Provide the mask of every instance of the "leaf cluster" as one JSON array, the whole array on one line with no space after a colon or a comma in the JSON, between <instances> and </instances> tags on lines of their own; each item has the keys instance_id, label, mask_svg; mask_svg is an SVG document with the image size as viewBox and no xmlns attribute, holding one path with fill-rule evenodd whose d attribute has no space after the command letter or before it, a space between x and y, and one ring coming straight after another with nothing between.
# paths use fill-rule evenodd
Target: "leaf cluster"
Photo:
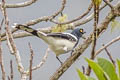
<instances>
[{"instance_id":1,"label":"leaf cluster","mask_svg":"<svg viewBox=\"0 0 120 80\"><path fill-rule=\"evenodd\" d=\"M86 60L95 74L98 80L120 80L120 60L117 59L116 63L117 61L118 71L118 75L117 72L115 71L117 71L115 66L112 64L114 63L112 63L106 59L102 58L98 58L97 61L97 62L92 61L94 60L88 59L86 57ZM97 80L95 78L88 76L87 76L80 71L80 69L76 69L81 80Z\"/></svg>"}]
</instances>

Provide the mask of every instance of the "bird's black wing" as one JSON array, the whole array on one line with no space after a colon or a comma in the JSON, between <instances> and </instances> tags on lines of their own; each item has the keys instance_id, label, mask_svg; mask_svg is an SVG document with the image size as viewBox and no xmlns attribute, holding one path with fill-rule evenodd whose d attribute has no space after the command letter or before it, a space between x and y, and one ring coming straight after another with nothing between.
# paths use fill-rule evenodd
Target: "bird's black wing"
<instances>
[{"instance_id":1,"label":"bird's black wing","mask_svg":"<svg viewBox=\"0 0 120 80\"><path fill-rule=\"evenodd\" d=\"M76 36L73 35L69 33L50 33L46 35L49 36L57 38L60 38L72 41L75 41L76 43L77 39Z\"/></svg>"}]
</instances>

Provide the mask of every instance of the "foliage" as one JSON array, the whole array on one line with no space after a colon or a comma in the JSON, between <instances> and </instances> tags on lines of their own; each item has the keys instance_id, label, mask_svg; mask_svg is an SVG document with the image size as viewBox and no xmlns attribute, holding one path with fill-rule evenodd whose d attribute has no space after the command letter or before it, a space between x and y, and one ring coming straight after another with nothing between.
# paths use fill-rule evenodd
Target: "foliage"
<instances>
[{"instance_id":1,"label":"foliage","mask_svg":"<svg viewBox=\"0 0 120 80\"><path fill-rule=\"evenodd\" d=\"M64 32L65 31L68 24L57 24L52 28L52 32ZM62 16L58 17L58 21L61 23L67 21L67 14L63 14Z\"/></svg>"},{"instance_id":2,"label":"foliage","mask_svg":"<svg viewBox=\"0 0 120 80\"><path fill-rule=\"evenodd\" d=\"M120 80L120 60L117 60L118 68L119 71L118 72L119 74L116 73L116 67L113 65L114 64L109 61L103 58L99 58L98 57L97 62L92 61L94 60L88 59L86 57L86 60L95 74L98 80ZM82 73L79 69L76 69L81 80L95 80L95 78L91 78Z\"/></svg>"},{"instance_id":3,"label":"foliage","mask_svg":"<svg viewBox=\"0 0 120 80\"><path fill-rule=\"evenodd\" d=\"M100 5L102 1L103 0L93 0L94 5L100 6Z\"/></svg>"},{"instance_id":4,"label":"foliage","mask_svg":"<svg viewBox=\"0 0 120 80\"><path fill-rule=\"evenodd\" d=\"M120 22L114 19L113 19L111 23L111 31L112 33L115 29L119 29L120 27Z\"/></svg>"},{"instance_id":5,"label":"foliage","mask_svg":"<svg viewBox=\"0 0 120 80\"><path fill-rule=\"evenodd\" d=\"M96 80L93 78L85 75L79 70L81 69L76 69L78 74L81 79L82 80Z\"/></svg>"}]
</instances>

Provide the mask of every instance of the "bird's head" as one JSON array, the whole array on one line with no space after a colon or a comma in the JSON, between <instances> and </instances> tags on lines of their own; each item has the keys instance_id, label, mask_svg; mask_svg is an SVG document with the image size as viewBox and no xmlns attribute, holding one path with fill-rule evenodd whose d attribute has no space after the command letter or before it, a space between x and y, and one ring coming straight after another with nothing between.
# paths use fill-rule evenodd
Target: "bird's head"
<instances>
[{"instance_id":1,"label":"bird's head","mask_svg":"<svg viewBox=\"0 0 120 80\"><path fill-rule=\"evenodd\" d=\"M81 36L82 37L83 34L86 33L82 28L77 28L75 29L70 33L77 37L78 40Z\"/></svg>"}]
</instances>

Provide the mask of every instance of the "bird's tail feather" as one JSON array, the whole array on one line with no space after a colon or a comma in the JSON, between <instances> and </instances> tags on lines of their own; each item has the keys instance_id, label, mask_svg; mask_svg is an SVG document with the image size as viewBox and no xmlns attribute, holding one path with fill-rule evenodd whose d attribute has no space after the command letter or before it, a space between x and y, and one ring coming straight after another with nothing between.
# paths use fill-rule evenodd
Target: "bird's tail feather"
<instances>
[{"instance_id":1,"label":"bird's tail feather","mask_svg":"<svg viewBox=\"0 0 120 80\"><path fill-rule=\"evenodd\" d=\"M17 24L16 24L12 27L14 27L21 30L25 31L31 34L40 38L42 38L48 35L42 32L29 27L25 25Z\"/></svg>"}]
</instances>

